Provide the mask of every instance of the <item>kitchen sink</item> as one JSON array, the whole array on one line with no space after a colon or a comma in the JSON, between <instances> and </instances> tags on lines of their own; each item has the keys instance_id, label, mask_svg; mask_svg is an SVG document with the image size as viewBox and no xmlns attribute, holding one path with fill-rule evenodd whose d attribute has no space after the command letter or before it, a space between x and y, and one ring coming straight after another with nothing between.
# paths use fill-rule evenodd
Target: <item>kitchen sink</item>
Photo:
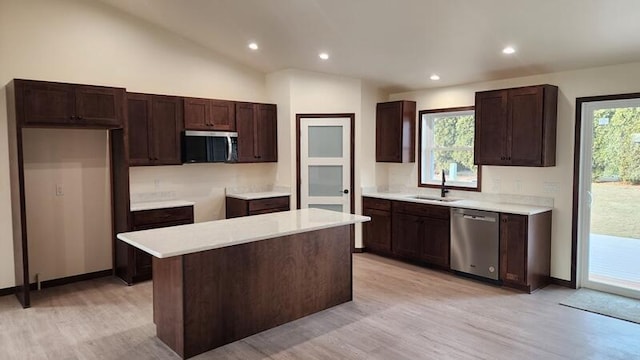
<instances>
[{"instance_id":1,"label":"kitchen sink","mask_svg":"<svg viewBox=\"0 0 640 360\"><path fill-rule=\"evenodd\" d=\"M432 201L443 202L453 202L458 201L461 199L453 198L449 198L445 197L445 198L433 196L421 195L414 195L407 197L413 199Z\"/></svg>"}]
</instances>

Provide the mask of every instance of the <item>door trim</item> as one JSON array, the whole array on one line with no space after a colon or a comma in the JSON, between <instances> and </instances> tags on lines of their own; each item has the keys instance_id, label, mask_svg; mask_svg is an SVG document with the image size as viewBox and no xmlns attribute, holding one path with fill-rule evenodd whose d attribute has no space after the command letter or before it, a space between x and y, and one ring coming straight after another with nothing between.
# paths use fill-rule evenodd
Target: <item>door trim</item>
<instances>
[{"instance_id":1,"label":"door trim","mask_svg":"<svg viewBox=\"0 0 640 360\"><path fill-rule=\"evenodd\" d=\"M582 128L582 108L584 103L602 101L619 100L623 100L636 98L640 98L640 93L625 93L627 94L606 95L576 98L575 119L574 146L573 192L572 217L572 233L571 256L571 277L570 284L572 288L577 288L578 284L577 272L578 270L578 256L579 242L578 235L579 221L580 177L581 154L582 144L581 140Z\"/></svg>"},{"instance_id":2,"label":"door trim","mask_svg":"<svg viewBox=\"0 0 640 360\"><path fill-rule=\"evenodd\" d=\"M350 201L351 213L355 214L355 194L354 187L355 189L354 173L355 165L354 154L355 150L354 146L355 140L355 113L330 113L326 114L296 114L296 208L301 209L301 200L300 196L301 182L300 151L300 122L301 118L349 118L350 120L351 131L350 148L350 159L351 163L350 174L350 190L351 194Z\"/></svg>"}]
</instances>

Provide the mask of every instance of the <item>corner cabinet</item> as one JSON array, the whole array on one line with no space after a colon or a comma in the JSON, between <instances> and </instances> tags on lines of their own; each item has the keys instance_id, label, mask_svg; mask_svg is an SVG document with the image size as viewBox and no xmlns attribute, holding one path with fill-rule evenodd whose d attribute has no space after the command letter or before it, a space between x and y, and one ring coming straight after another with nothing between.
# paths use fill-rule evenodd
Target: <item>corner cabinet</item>
<instances>
[{"instance_id":1,"label":"corner cabinet","mask_svg":"<svg viewBox=\"0 0 640 360\"><path fill-rule=\"evenodd\" d=\"M235 106L235 102L231 101L210 99L192 98L185 97L184 100L184 127L186 130L221 131L236 131Z\"/></svg>"},{"instance_id":2,"label":"corner cabinet","mask_svg":"<svg viewBox=\"0 0 640 360\"><path fill-rule=\"evenodd\" d=\"M238 102L236 105L236 127L238 134L238 157L237 162L242 163L269 162L277 162L277 106L273 104L262 104Z\"/></svg>"},{"instance_id":3,"label":"corner cabinet","mask_svg":"<svg viewBox=\"0 0 640 360\"><path fill-rule=\"evenodd\" d=\"M416 111L416 102L412 101L395 101L391 102L378 103L376 109L376 162L409 163L415 161L415 133Z\"/></svg>"},{"instance_id":4,"label":"corner cabinet","mask_svg":"<svg viewBox=\"0 0 640 360\"><path fill-rule=\"evenodd\" d=\"M475 125L474 164L481 165L526 166L537 167L555 166L556 145L557 107L558 87L551 85L539 85L527 87L477 92L475 99Z\"/></svg>"},{"instance_id":5,"label":"corner cabinet","mask_svg":"<svg viewBox=\"0 0 640 360\"><path fill-rule=\"evenodd\" d=\"M82 128L103 128L112 129L124 127L124 107L125 89L108 87L26 80L14 80L15 88L17 121L21 126L30 127L59 127Z\"/></svg>"},{"instance_id":6,"label":"corner cabinet","mask_svg":"<svg viewBox=\"0 0 640 360\"><path fill-rule=\"evenodd\" d=\"M529 293L550 283L550 259L551 237L551 211L532 215L500 214L500 278L505 286L516 288Z\"/></svg>"},{"instance_id":7,"label":"corner cabinet","mask_svg":"<svg viewBox=\"0 0 640 360\"><path fill-rule=\"evenodd\" d=\"M182 98L171 96L131 93L127 93L128 132L130 156L130 166L151 165L178 165L182 163L181 156L180 133L182 129Z\"/></svg>"},{"instance_id":8,"label":"corner cabinet","mask_svg":"<svg viewBox=\"0 0 640 360\"><path fill-rule=\"evenodd\" d=\"M145 252L127 244L117 239L116 274L125 281L129 285L142 281L148 280L152 278L152 256ZM194 223L194 217L193 206L184 206L180 207L132 211L130 215L132 223L131 231L145 230L165 227L189 224Z\"/></svg>"}]
</instances>

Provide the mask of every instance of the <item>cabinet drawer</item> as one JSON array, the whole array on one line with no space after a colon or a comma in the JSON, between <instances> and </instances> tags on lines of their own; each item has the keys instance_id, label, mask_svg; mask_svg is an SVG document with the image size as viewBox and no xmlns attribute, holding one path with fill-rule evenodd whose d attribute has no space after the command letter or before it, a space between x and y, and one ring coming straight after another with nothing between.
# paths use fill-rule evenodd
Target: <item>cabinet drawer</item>
<instances>
[{"instance_id":1,"label":"cabinet drawer","mask_svg":"<svg viewBox=\"0 0 640 360\"><path fill-rule=\"evenodd\" d=\"M395 201L393 203L393 211L403 213L414 215L421 216L444 219L450 219L450 208L445 206L441 206L424 204L418 204L409 202Z\"/></svg>"},{"instance_id":2,"label":"cabinet drawer","mask_svg":"<svg viewBox=\"0 0 640 360\"><path fill-rule=\"evenodd\" d=\"M284 196L282 197L275 197L271 198L259 199L249 201L249 205L248 208L249 212L254 212L262 210L270 209L283 208L287 208L289 205L289 196Z\"/></svg>"},{"instance_id":3,"label":"cabinet drawer","mask_svg":"<svg viewBox=\"0 0 640 360\"><path fill-rule=\"evenodd\" d=\"M193 206L184 206L186 207L167 208L161 209L145 210L132 212L133 227L140 227L148 225L167 223L185 222L188 223L193 222Z\"/></svg>"},{"instance_id":4,"label":"cabinet drawer","mask_svg":"<svg viewBox=\"0 0 640 360\"><path fill-rule=\"evenodd\" d=\"M376 209L386 211L390 211L391 209L391 201L382 199L367 197L363 197L363 208L366 209Z\"/></svg>"}]
</instances>

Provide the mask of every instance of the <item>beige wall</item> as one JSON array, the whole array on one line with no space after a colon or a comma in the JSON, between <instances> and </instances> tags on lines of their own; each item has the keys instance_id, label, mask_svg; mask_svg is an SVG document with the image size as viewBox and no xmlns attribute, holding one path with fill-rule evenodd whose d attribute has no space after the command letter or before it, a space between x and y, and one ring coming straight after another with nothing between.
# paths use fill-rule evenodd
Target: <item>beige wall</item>
<instances>
[{"instance_id":1,"label":"beige wall","mask_svg":"<svg viewBox=\"0 0 640 360\"><path fill-rule=\"evenodd\" d=\"M195 202L194 211L194 222L210 221L225 218L225 187L244 187L273 185L275 181L276 167L275 163L257 164L231 164L217 163L215 164L189 164L177 166L162 166L134 167L130 168L130 188L133 198L138 194L186 200Z\"/></svg>"},{"instance_id":2,"label":"beige wall","mask_svg":"<svg viewBox=\"0 0 640 360\"><path fill-rule=\"evenodd\" d=\"M507 167L487 166L483 167L482 182L482 192L493 193L516 194L549 197L554 198L551 275L560 279L569 280L571 275L571 237L574 128L575 122L575 99L579 97L636 92L640 92L640 63L622 65L518 78L438 89L395 94L391 95L392 100L404 99L417 101L418 110L474 105L475 91L548 83L559 86L556 167L540 168ZM417 179L417 164L390 166L389 183L395 185L415 186ZM556 185L557 190L550 190L548 185Z\"/></svg>"},{"instance_id":3,"label":"beige wall","mask_svg":"<svg viewBox=\"0 0 640 360\"><path fill-rule=\"evenodd\" d=\"M380 172L375 165L375 136L371 137L375 132L375 104L385 96L374 87L357 79L296 70L286 70L267 75L267 85L272 101L286 105L279 108L278 118L279 152L279 160L277 174L277 184L288 186L295 190L296 176L296 114L355 113L355 164L354 179L355 213L361 213L361 186L373 186L376 182L376 176L386 179L386 172ZM356 226L356 247L362 247L361 226ZM292 194L292 204L296 204L296 194Z\"/></svg>"},{"instance_id":4,"label":"beige wall","mask_svg":"<svg viewBox=\"0 0 640 360\"><path fill-rule=\"evenodd\" d=\"M41 281L108 269L112 269L111 212L110 179L108 149L108 132L104 130L79 130L25 129L23 133L24 148L25 194L27 214L27 228L29 244L30 273L32 277L38 273ZM62 195L56 195L56 188L59 184L62 188Z\"/></svg>"},{"instance_id":5,"label":"beige wall","mask_svg":"<svg viewBox=\"0 0 640 360\"><path fill-rule=\"evenodd\" d=\"M6 95L4 85L14 78L21 78L125 87L131 91L252 101L267 101L264 74L236 64L221 56L153 26L94 1L57 0L0 0L0 116L0 288L14 286L12 234L9 177ZM73 184L84 184L85 179L107 170L106 165L99 169L76 164L69 167L64 158L60 158L41 168L36 164L31 164L27 174L30 183L26 193L29 200L41 195L45 198L40 208L28 207L27 214L29 227L36 226L31 220L47 218L47 214L64 213L64 227L50 219L45 221L46 227L31 231L36 236L29 241L44 241L45 228L54 233L60 242L63 229L82 225L85 229L74 228L74 235L85 239L85 250L95 245L93 241L104 236L104 224L85 223L73 226L67 203L77 190ZM220 216L220 189L235 183L262 180L262 175L275 177L275 164L270 166L232 165L228 168L215 165L177 167L176 175L167 168L133 171L135 189L148 188L143 182L149 179L160 179L159 188L184 179L184 191L197 200L208 199L214 202L196 208L196 216L201 220ZM33 251L31 258L32 269L46 268L40 278L69 275L101 268L111 256L109 251L101 259L95 259L85 253L68 253L65 257L46 259L41 251ZM43 143L37 146L61 147L59 154L67 154L73 151L77 137L70 131L46 140L39 134L27 139ZM56 186L50 182L64 178L66 191L65 201L50 198ZM106 156L102 134L95 149L101 148ZM64 248L65 243L57 242L49 245ZM197 183L209 181L208 188ZM94 162L99 156L91 150ZM76 239L71 242L78 246L80 240ZM87 202L84 193L80 202ZM200 192L190 190L186 189L192 186ZM40 155L47 151L42 147Z\"/></svg>"}]
</instances>

